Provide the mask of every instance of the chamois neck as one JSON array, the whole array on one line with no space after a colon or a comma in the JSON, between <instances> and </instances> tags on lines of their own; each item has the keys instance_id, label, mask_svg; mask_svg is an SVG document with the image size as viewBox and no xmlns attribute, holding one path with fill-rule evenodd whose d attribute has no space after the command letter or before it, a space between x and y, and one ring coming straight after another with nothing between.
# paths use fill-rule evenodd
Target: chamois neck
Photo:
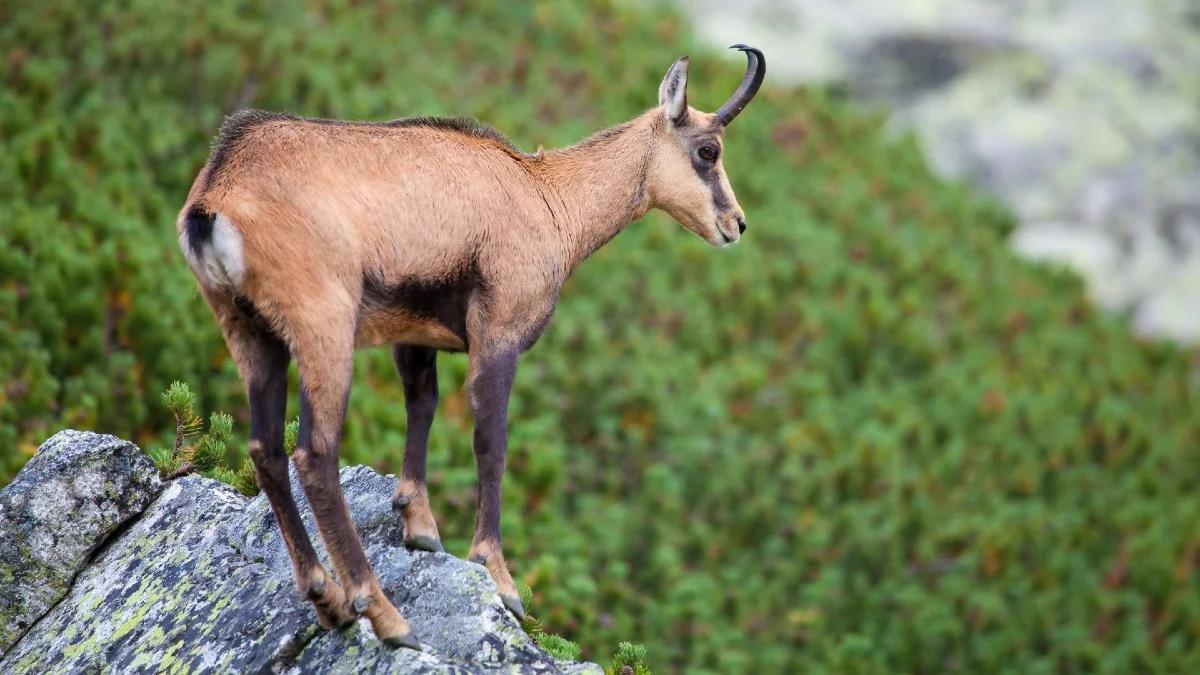
<instances>
[{"instance_id":1,"label":"chamois neck","mask_svg":"<svg viewBox=\"0 0 1200 675\"><path fill-rule=\"evenodd\" d=\"M561 213L557 213L571 270L629 224L645 215L649 207L645 184L654 124L647 114L628 122L602 131L575 145L543 154L540 159L541 175L560 201Z\"/></svg>"}]
</instances>

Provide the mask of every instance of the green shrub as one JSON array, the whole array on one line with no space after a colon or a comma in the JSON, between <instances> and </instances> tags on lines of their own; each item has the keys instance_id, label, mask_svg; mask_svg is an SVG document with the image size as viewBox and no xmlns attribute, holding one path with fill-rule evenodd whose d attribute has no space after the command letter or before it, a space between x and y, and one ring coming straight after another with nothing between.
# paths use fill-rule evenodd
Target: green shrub
<instances>
[{"instance_id":1,"label":"green shrub","mask_svg":"<svg viewBox=\"0 0 1200 675\"><path fill-rule=\"evenodd\" d=\"M562 660L576 660L580 657L581 649L577 644L560 636L548 633L544 630L541 623L532 612L532 590L527 584L520 580L515 580L519 598L526 611L526 617L523 623L523 628L541 648L555 658Z\"/></svg>"},{"instance_id":2,"label":"green shrub","mask_svg":"<svg viewBox=\"0 0 1200 675\"><path fill-rule=\"evenodd\" d=\"M196 438L203 428L203 423L194 411L196 397L185 383L174 381L160 396L163 405L175 419L175 436L171 447L152 447L148 452L165 478L174 478L194 472L226 483L250 497L259 491L254 474L253 466L248 458L243 458L236 470L228 464L230 452L227 446L233 435L234 420L230 415L221 412L213 413L206 432Z\"/></svg>"},{"instance_id":3,"label":"green shrub","mask_svg":"<svg viewBox=\"0 0 1200 675\"><path fill-rule=\"evenodd\" d=\"M580 657L581 649L578 644L556 635L541 633L537 640L539 646L556 659L565 660L576 660Z\"/></svg>"},{"instance_id":4,"label":"green shrub","mask_svg":"<svg viewBox=\"0 0 1200 675\"><path fill-rule=\"evenodd\" d=\"M294 450L299 433L299 418L286 422L284 436L285 452L290 456Z\"/></svg>"},{"instance_id":5,"label":"green shrub","mask_svg":"<svg viewBox=\"0 0 1200 675\"><path fill-rule=\"evenodd\" d=\"M579 645L560 636L545 632L539 620L532 615L528 613L522 627L542 649L555 658L563 660L576 660L580 657L581 651Z\"/></svg>"},{"instance_id":6,"label":"green shrub","mask_svg":"<svg viewBox=\"0 0 1200 675\"><path fill-rule=\"evenodd\" d=\"M651 672L644 662L648 651L644 645L627 642L620 642L617 653L613 657L613 664L605 670L606 675L651 675Z\"/></svg>"},{"instance_id":7,"label":"green shrub","mask_svg":"<svg viewBox=\"0 0 1200 675\"><path fill-rule=\"evenodd\" d=\"M729 131L725 163L750 223L744 243L719 253L656 214L633 226L585 264L564 290L554 321L516 376L504 517L505 555L532 590L543 623L599 659L621 637L645 641L657 670L669 672L1200 672L1200 411L1196 353L1132 338L1124 321L1094 312L1074 275L1017 260L1004 245L1011 217L964 186L934 179L912 139L888 137L876 118L824 91L773 88L769 84ZM29 8L0 7L0 354L0 473L11 476L48 434L66 425L118 433L149 447L171 443L172 416L153 400L174 379L192 382L205 409L229 410L245 429L246 403L236 372L178 250L172 223L223 114L242 104L317 116L380 119L410 114L466 114L494 123L524 148L568 143L653 105L659 80L672 59L691 51L690 101L711 110L726 98L743 72L740 56L699 49L673 12L661 6L614 2L415 3L78 3L50 0ZM441 357L442 401L430 443L429 490L448 549L465 553L472 533L475 482L462 356ZM401 389L386 349L358 355L343 460L398 472L405 428ZM244 436L225 445L240 461Z\"/></svg>"}]
</instances>

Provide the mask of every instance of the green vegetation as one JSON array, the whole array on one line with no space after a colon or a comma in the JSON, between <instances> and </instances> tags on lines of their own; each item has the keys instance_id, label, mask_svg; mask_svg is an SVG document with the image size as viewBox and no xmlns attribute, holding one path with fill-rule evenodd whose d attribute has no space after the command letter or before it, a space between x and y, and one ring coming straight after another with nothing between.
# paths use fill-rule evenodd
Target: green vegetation
<instances>
[{"instance_id":1,"label":"green vegetation","mask_svg":"<svg viewBox=\"0 0 1200 675\"><path fill-rule=\"evenodd\" d=\"M196 473L227 483L246 495L253 495L259 492L250 458L244 458L236 469L229 465L230 454L228 445L233 435L234 420L229 414L218 412L211 416L207 432L197 437L204 424L195 412L195 396L185 384L175 381L161 395L162 404L175 418L175 433L173 445L169 447L156 447L147 451L164 478L173 478L192 473Z\"/></svg>"},{"instance_id":2,"label":"green vegetation","mask_svg":"<svg viewBox=\"0 0 1200 675\"><path fill-rule=\"evenodd\" d=\"M613 665L605 669L606 675L651 675L651 671L644 663L647 651L643 645L626 642L620 642L618 651L613 658Z\"/></svg>"},{"instance_id":3,"label":"green vegetation","mask_svg":"<svg viewBox=\"0 0 1200 675\"><path fill-rule=\"evenodd\" d=\"M534 640L543 649L556 658L566 660L576 660L580 657L581 651L579 645L560 636L545 632L540 622L530 610L533 601L532 590L528 585L517 579L516 583L519 596L523 606L526 610L526 618L523 624L523 628Z\"/></svg>"},{"instance_id":4,"label":"green vegetation","mask_svg":"<svg viewBox=\"0 0 1200 675\"><path fill-rule=\"evenodd\" d=\"M579 645L560 636L547 633L539 628L530 633L539 646L555 658L563 660L579 660L581 653Z\"/></svg>"},{"instance_id":5,"label":"green vegetation","mask_svg":"<svg viewBox=\"0 0 1200 675\"><path fill-rule=\"evenodd\" d=\"M565 289L554 321L517 376L505 503L505 550L517 577L531 586L542 624L582 645L584 658L601 659L619 638L646 642L651 667L664 672L1199 672L1200 658L1200 386L1196 353L1131 338L1124 321L1094 312L1073 275L1020 261L1005 248L1010 217L966 187L934 179L912 140L888 138L877 119L823 91L771 89L769 85L729 131L726 164L750 225L745 243L719 253L656 214L633 226L588 262ZM328 117L382 119L409 114L466 114L493 123L525 148L567 144L652 106L661 74L677 55L691 52L690 101L712 110L731 92L743 70L740 56L700 49L670 9L611 2L416 2L389 8L337 2L175 5L138 0L103 7L52 0L27 9L0 8L0 219L0 476L11 475L47 435L65 425L118 433L149 447L171 443L171 416L154 399L174 379L192 382L205 408L232 411L239 440L226 444L231 467L244 457L245 401L237 375L177 248L173 221L223 114L242 104ZM441 357L442 402L430 445L430 492L448 550L464 553L471 537L475 482L462 356ZM405 425L400 384L385 349L359 354L344 448L344 461L398 471Z\"/></svg>"}]
</instances>

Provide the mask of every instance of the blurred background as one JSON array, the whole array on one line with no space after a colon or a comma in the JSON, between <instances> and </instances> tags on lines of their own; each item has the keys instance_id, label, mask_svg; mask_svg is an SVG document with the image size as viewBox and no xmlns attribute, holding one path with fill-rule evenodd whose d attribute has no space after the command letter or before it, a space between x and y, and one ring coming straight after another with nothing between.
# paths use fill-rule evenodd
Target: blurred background
<instances>
[{"instance_id":1,"label":"blurred background","mask_svg":"<svg viewBox=\"0 0 1200 675\"><path fill-rule=\"evenodd\" d=\"M774 81L821 83L837 86L888 111L891 127L916 133L932 165L944 176L963 177L1000 198L1021 221L1011 243L1026 256L1067 264L1085 278L1092 298L1104 307L1130 315L1137 333L1195 343L1200 339L1200 2L1193 0L897 0L751 0L740 4L711 0L685 0L689 16L706 39L722 44L750 37L771 53Z\"/></svg>"},{"instance_id":2,"label":"blurred background","mask_svg":"<svg viewBox=\"0 0 1200 675\"><path fill-rule=\"evenodd\" d=\"M174 4L138 0L101 6L53 0L0 6L0 480L7 482L50 433L67 426L118 434L151 448L169 444L174 423L158 396L173 379L190 384L205 411L227 410L237 420L229 464L242 463L248 411L234 367L177 248L173 221L223 116L246 105L328 118L385 119L412 114L468 114L500 128L522 149L569 144L654 106L659 79L675 58L690 53L689 102L712 111L737 86L745 61L724 46L746 41L766 51L768 84L728 132L725 165L751 225L743 244L719 253L655 213L600 250L568 283L549 331L524 360L516 381L504 513L505 550L545 627L581 643L585 658L602 659L619 639L645 643L656 672L1200 672L1200 214L1198 6L1188 0L1005 2L758 0L751 2L418 2L381 5L340 1ZM463 356L441 356L442 402L430 441L430 494L448 550L464 554L471 535L475 483ZM405 426L401 387L386 349L359 353L343 462L399 471Z\"/></svg>"}]
</instances>

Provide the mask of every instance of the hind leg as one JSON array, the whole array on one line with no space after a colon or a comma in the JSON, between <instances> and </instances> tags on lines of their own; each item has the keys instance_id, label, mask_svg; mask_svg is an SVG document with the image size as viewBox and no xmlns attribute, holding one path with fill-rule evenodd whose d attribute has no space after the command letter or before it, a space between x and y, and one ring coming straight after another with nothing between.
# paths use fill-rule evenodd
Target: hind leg
<instances>
[{"instance_id":1,"label":"hind leg","mask_svg":"<svg viewBox=\"0 0 1200 675\"><path fill-rule=\"evenodd\" d=\"M283 441L283 432L287 393L287 370L290 357L285 346L253 311L240 310L228 297L205 290L206 298L217 316L226 340L247 389L251 416L249 451L258 485L269 501L292 561L298 590L302 596L313 602L319 624L328 629L343 627L354 621L356 616L346 610L346 595L320 562L309 538L291 492Z\"/></svg>"},{"instance_id":2,"label":"hind leg","mask_svg":"<svg viewBox=\"0 0 1200 675\"><path fill-rule=\"evenodd\" d=\"M438 391L436 367L436 350L417 346L397 344L393 354L403 384L407 417L407 426L403 474L393 498L393 506L403 517L405 524L405 543L408 548L439 552L443 550L436 523L429 504L426 482L426 457L429 433L438 403Z\"/></svg>"},{"instance_id":3,"label":"hind leg","mask_svg":"<svg viewBox=\"0 0 1200 675\"><path fill-rule=\"evenodd\" d=\"M325 544L347 596L347 610L368 617L378 638L389 645L421 649L408 624L383 592L363 550L341 490L338 472L338 457L342 427L351 384L353 347L353 315L318 316L318 312L308 311L302 316L290 317L292 348L298 362L301 384L301 409L300 432L293 458ZM309 306L322 307L319 302Z\"/></svg>"}]
</instances>

